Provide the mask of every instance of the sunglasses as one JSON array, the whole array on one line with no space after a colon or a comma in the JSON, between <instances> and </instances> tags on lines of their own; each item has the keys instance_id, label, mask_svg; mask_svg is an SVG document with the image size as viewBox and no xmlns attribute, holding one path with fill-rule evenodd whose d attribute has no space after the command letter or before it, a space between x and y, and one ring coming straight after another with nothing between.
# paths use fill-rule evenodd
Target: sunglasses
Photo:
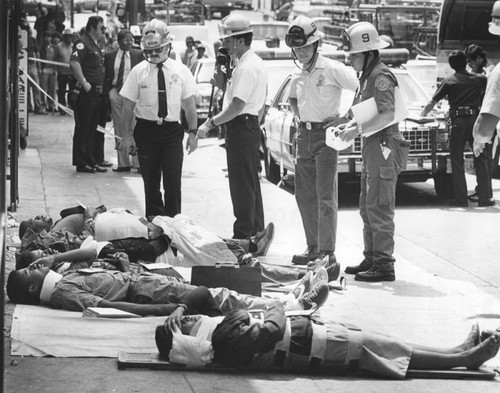
<instances>
[{"instance_id":1,"label":"sunglasses","mask_svg":"<svg viewBox=\"0 0 500 393\"><path fill-rule=\"evenodd\" d=\"M160 47L162 48L150 49L145 49L143 50L145 54L149 55L154 53L159 54L163 52L164 47Z\"/></svg>"},{"instance_id":2,"label":"sunglasses","mask_svg":"<svg viewBox=\"0 0 500 393\"><path fill-rule=\"evenodd\" d=\"M316 27L308 34L306 35L303 28L299 26L292 26L289 31L285 36L285 44L289 47L293 48L294 47L300 47L306 45L308 39L314 35L316 31Z\"/></svg>"}]
</instances>

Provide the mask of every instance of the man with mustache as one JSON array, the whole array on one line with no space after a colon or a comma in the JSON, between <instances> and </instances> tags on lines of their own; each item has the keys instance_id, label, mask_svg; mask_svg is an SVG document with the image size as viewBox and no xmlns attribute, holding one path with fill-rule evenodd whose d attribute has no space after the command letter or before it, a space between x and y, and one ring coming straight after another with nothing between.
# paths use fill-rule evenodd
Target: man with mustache
<instances>
[{"instance_id":1,"label":"man with mustache","mask_svg":"<svg viewBox=\"0 0 500 393\"><path fill-rule=\"evenodd\" d=\"M194 77L186 66L169 58L173 38L168 29L166 24L154 18L144 26L141 45L146 59L131 70L119 94L124 98L120 120L123 137L120 149L132 154L137 151L144 185L146 205L145 216L165 215L172 217L181 212L181 180L183 157L183 145L184 131L180 122L181 108L185 112L189 135L186 146L187 153L192 153L197 147L197 116L194 96L196 89ZM131 126L134 115L137 120L132 137ZM163 174L163 197L160 187Z\"/></svg>"}]
</instances>

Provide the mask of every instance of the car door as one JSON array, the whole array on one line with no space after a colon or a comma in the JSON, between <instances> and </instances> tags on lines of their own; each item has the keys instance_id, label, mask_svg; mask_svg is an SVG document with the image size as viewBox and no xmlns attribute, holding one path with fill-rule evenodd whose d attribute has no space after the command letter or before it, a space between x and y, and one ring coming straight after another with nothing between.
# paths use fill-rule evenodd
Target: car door
<instances>
[{"instance_id":1,"label":"car door","mask_svg":"<svg viewBox=\"0 0 500 393\"><path fill-rule=\"evenodd\" d=\"M268 149L271 156L278 164L282 164L285 169L294 169L295 144L294 141L296 130L293 113L290 106L289 98L291 77L288 76L280 87L267 112L265 121L266 143Z\"/></svg>"}]
</instances>

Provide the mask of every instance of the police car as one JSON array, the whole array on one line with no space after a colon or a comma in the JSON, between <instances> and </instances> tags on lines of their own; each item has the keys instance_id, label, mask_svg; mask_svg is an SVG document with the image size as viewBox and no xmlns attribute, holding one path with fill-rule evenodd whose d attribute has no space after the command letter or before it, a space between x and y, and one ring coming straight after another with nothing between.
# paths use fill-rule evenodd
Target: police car
<instances>
[{"instance_id":1,"label":"police car","mask_svg":"<svg viewBox=\"0 0 500 393\"><path fill-rule=\"evenodd\" d=\"M407 170L403 171L400 176L400 181L412 182L425 181L430 178L434 178L436 191L439 197L448 197L451 191L451 175L447 173L449 153L448 143L449 133L446 124L444 111L437 109L431 113L431 117L423 118L419 115L422 109L429 101L430 97L422 87L402 65L407 61L409 54L406 49L386 49L380 51L382 59L386 64L391 64L391 70L397 78L401 93L409 111L409 116L399 123L399 128L405 139L411 143ZM286 174L294 171L296 151L296 139L297 125L292 112L289 101L291 73L296 71L291 67L288 74L272 99L266 113L265 121L262 128L265 136L264 159L267 180L277 184L282 181ZM358 137L353 145L347 149L339 152L339 161L338 166L339 180L347 180L359 177L361 172L361 157L362 139ZM354 93L345 91L342 96L341 103L341 113L347 111L352 102ZM347 61L347 55L341 51L328 53L322 53L327 57L332 57L341 61Z\"/></svg>"}]
</instances>

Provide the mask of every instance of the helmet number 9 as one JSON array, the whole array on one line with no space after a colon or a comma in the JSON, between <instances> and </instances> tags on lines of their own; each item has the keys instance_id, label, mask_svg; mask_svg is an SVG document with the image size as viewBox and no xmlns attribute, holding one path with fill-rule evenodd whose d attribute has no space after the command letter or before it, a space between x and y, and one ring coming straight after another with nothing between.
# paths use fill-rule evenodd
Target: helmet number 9
<instances>
[{"instance_id":1,"label":"helmet number 9","mask_svg":"<svg viewBox=\"0 0 500 393\"><path fill-rule=\"evenodd\" d=\"M364 33L363 35L362 33L361 39L362 37L362 42L369 42L370 40L370 35L368 33Z\"/></svg>"}]
</instances>

